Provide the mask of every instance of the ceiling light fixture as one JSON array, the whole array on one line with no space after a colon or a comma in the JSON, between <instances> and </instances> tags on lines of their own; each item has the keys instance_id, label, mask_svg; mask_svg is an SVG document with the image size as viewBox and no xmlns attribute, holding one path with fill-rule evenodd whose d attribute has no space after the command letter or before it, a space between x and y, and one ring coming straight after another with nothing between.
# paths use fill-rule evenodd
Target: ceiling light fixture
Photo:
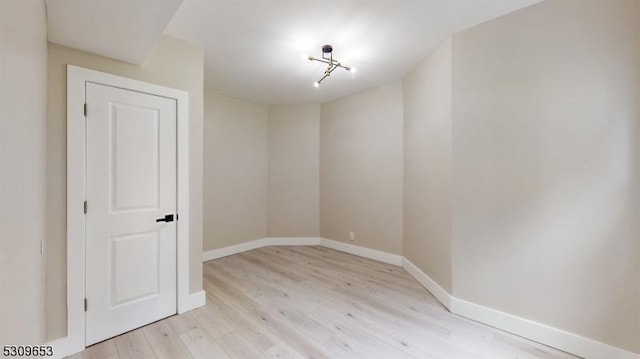
<instances>
[{"instance_id":1,"label":"ceiling light fixture","mask_svg":"<svg viewBox=\"0 0 640 359\"><path fill-rule=\"evenodd\" d=\"M327 64L327 67L322 78L314 83L314 87L319 87L323 80L330 76L335 69L339 67L355 73L356 69L354 67L344 66L338 61L333 59L332 54L333 49L331 45L323 45L322 48L322 58L316 58L312 56L308 55L302 55L310 61L316 61L321 62Z\"/></svg>"}]
</instances>

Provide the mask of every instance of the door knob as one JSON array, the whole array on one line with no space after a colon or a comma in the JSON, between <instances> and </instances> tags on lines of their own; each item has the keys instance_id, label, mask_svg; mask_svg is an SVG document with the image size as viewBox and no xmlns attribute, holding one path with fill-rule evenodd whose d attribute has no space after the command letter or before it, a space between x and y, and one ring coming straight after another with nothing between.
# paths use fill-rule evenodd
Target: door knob
<instances>
[{"instance_id":1,"label":"door knob","mask_svg":"<svg viewBox=\"0 0 640 359\"><path fill-rule=\"evenodd\" d=\"M173 222L174 220L174 215L172 214L167 214L162 218L156 219L156 222Z\"/></svg>"}]
</instances>

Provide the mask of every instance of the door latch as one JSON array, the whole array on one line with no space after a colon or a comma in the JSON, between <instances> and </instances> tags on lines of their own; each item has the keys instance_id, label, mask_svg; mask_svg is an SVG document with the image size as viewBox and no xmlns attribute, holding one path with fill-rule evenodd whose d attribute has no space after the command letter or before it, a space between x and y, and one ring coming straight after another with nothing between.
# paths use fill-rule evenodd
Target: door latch
<instances>
[{"instance_id":1,"label":"door latch","mask_svg":"<svg viewBox=\"0 0 640 359\"><path fill-rule=\"evenodd\" d=\"M167 214L162 218L156 219L156 222L173 222L174 220L174 215L172 214Z\"/></svg>"}]
</instances>

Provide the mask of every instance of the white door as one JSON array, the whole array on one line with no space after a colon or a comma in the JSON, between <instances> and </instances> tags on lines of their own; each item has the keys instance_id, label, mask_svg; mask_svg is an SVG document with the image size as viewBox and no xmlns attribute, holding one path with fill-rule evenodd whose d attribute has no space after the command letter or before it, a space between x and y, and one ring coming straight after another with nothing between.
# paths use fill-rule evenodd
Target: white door
<instances>
[{"instance_id":1,"label":"white door","mask_svg":"<svg viewBox=\"0 0 640 359\"><path fill-rule=\"evenodd\" d=\"M176 313L176 206L177 198L176 100L98 84L86 83L87 116L86 121L87 212L86 217L86 344L90 345Z\"/></svg>"}]
</instances>

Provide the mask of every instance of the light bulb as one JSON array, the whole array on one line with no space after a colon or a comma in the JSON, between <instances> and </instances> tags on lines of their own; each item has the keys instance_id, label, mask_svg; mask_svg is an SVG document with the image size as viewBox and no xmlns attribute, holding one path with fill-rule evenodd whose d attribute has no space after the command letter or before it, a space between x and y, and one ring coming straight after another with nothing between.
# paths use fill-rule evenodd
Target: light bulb
<instances>
[{"instance_id":1,"label":"light bulb","mask_svg":"<svg viewBox=\"0 0 640 359\"><path fill-rule=\"evenodd\" d=\"M305 53L306 54L302 54L301 57L302 59L306 60L310 60L310 61L314 59L313 57Z\"/></svg>"},{"instance_id":2,"label":"light bulb","mask_svg":"<svg viewBox=\"0 0 640 359\"><path fill-rule=\"evenodd\" d=\"M314 84L314 87L318 88L320 86L320 82L316 81Z\"/></svg>"},{"instance_id":3,"label":"light bulb","mask_svg":"<svg viewBox=\"0 0 640 359\"><path fill-rule=\"evenodd\" d=\"M350 72L355 73L356 73L356 68L354 67L350 67L349 70Z\"/></svg>"}]
</instances>

